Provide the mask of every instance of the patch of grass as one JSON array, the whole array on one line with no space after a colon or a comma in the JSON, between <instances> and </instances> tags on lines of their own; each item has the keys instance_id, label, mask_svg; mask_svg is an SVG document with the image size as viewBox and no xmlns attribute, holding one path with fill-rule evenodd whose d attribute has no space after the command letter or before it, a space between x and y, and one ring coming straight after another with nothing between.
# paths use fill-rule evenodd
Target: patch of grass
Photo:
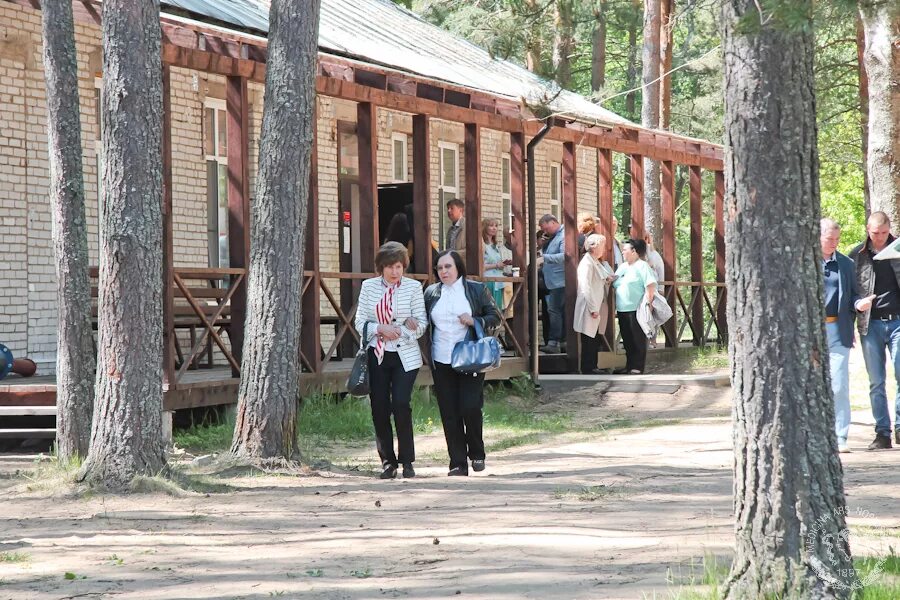
<instances>
[{"instance_id":1,"label":"patch of grass","mask_svg":"<svg viewBox=\"0 0 900 600\"><path fill-rule=\"evenodd\" d=\"M0 555L0 562L5 563L22 563L30 561L30 556L28 553L20 552L2 552Z\"/></svg>"},{"instance_id":2,"label":"patch of grass","mask_svg":"<svg viewBox=\"0 0 900 600\"><path fill-rule=\"evenodd\" d=\"M176 446L190 450L194 453L201 454L224 451L230 447L233 436L235 421L235 411L233 407L229 407L220 419L198 424L186 429L176 430L173 434L173 440Z\"/></svg>"},{"instance_id":3,"label":"patch of grass","mask_svg":"<svg viewBox=\"0 0 900 600\"><path fill-rule=\"evenodd\" d=\"M592 502L615 495L621 492L621 488L617 486L599 485L594 486L583 486L579 488L572 489L566 488L557 488L553 494L554 498L560 500L576 500L584 502Z\"/></svg>"},{"instance_id":4,"label":"patch of grass","mask_svg":"<svg viewBox=\"0 0 900 600\"><path fill-rule=\"evenodd\" d=\"M498 452L512 448L535 443L539 441L541 437L539 433L535 432L514 435L507 437L503 437L497 440L492 441L486 444L485 449L487 453L493 453Z\"/></svg>"},{"instance_id":5,"label":"patch of grass","mask_svg":"<svg viewBox=\"0 0 900 600\"><path fill-rule=\"evenodd\" d=\"M675 425L684 421L684 419L655 419L637 420L625 417L616 417L599 425L599 429L604 430L631 429L651 428Z\"/></svg>"},{"instance_id":6,"label":"patch of grass","mask_svg":"<svg viewBox=\"0 0 900 600\"><path fill-rule=\"evenodd\" d=\"M727 348L718 348L713 345L708 347L698 348L690 364L691 371L700 370L724 369L729 367L729 360Z\"/></svg>"},{"instance_id":7,"label":"patch of grass","mask_svg":"<svg viewBox=\"0 0 900 600\"><path fill-rule=\"evenodd\" d=\"M363 569L359 570L352 570L348 573L352 576L358 578L368 578L372 576L372 571L368 566Z\"/></svg>"}]
</instances>

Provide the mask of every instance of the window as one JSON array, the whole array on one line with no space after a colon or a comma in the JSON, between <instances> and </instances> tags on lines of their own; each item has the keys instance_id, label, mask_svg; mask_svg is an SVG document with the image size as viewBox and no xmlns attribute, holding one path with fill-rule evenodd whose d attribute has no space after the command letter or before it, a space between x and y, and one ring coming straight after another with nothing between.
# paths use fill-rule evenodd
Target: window
<instances>
[{"instance_id":1,"label":"window","mask_svg":"<svg viewBox=\"0 0 900 600\"><path fill-rule=\"evenodd\" d=\"M562 220L561 211L561 165L558 163L550 163L550 213L554 215L557 219Z\"/></svg>"},{"instance_id":2,"label":"window","mask_svg":"<svg viewBox=\"0 0 900 600\"><path fill-rule=\"evenodd\" d=\"M210 267L228 268L230 264L229 257L228 230L227 167L227 139L226 108L224 100L206 98L204 105L204 151L207 167L207 207L208 257Z\"/></svg>"},{"instance_id":3,"label":"window","mask_svg":"<svg viewBox=\"0 0 900 600\"><path fill-rule=\"evenodd\" d=\"M458 197L459 182L458 177L459 153L458 145L445 142L438 142L440 159L439 196L440 205L439 216L439 248L446 248L446 235L448 226L446 212L446 203L450 200Z\"/></svg>"},{"instance_id":4,"label":"window","mask_svg":"<svg viewBox=\"0 0 900 600\"><path fill-rule=\"evenodd\" d=\"M505 153L501 155L501 189L502 211L502 231L506 234L513 232L513 217L511 209L511 188L510 155Z\"/></svg>"},{"instance_id":5,"label":"window","mask_svg":"<svg viewBox=\"0 0 900 600\"><path fill-rule=\"evenodd\" d=\"M392 176L393 182L404 182L408 181L408 142L407 135L403 133L392 133Z\"/></svg>"}]
</instances>

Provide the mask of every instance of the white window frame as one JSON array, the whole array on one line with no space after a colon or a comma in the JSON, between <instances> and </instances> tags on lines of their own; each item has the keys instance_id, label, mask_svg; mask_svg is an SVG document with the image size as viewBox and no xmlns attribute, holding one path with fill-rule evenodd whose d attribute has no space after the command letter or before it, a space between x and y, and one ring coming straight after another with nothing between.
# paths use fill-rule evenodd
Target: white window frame
<instances>
[{"instance_id":1,"label":"white window frame","mask_svg":"<svg viewBox=\"0 0 900 600\"><path fill-rule=\"evenodd\" d=\"M445 238L447 230L446 202L444 199L444 193L453 193L455 198L459 198L459 144L450 142L438 141L439 158L439 167L438 196L441 202L439 213L439 244L442 249L446 247L446 242ZM444 150L452 151L454 155L454 186L444 185L445 178L444 165Z\"/></svg>"},{"instance_id":2,"label":"white window frame","mask_svg":"<svg viewBox=\"0 0 900 600\"><path fill-rule=\"evenodd\" d=\"M397 183L401 183L408 182L408 139L407 134L399 132L393 132L391 136L391 150L392 182ZM402 156L400 158L403 176L402 178L397 178L398 157L396 153L396 142L402 142Z\"/></svg>"},{"instance_id":3,"label":"white window frame","mask_svg":"<svg viewBox=\"0 0 900 600\"><path fill-rule=\"evenodd\" d=\"M561 163L551 162L550 165L550 212L558 219L562 222L561 207L562 188L561 167ZM553 185L553 172L556 171L556 186Z\"/></svg>"},{"instance_id":4,"label":"white window frame","mask_svg":"<svg viewBox=\"0 0 900 600\"><path fill-rule=\"evenodd\" d=\"M511 206L511 158L509 153L502 153L500 169L501 177L501 193L502 229L505 235L514 232L512 207ZM506 165L506 181L502 180L504 169L504 162ZM505 185L507 191L503 191Z\"/></svg>"},{"instance_id":5,"label":"white window frame","mask_svg":"<svg viewBox=\"0 0 900 600\"><path fill-rule=\"evenodd\" d=\"M213 126L213 154L207 154L205 146L207 130L203 130L203 141L205 162L217 162L217 172L220 165L224 166L227 172L227 146L225 156L219 155L219 111L226 113L226 121L227 123L226 103L224 99L206 97L203 102L203 127ZM224 208L220 197L217 218L217 239L221 238L224 232L227 237L228 207L226 197ZM221 243L217 247L217 254L219 258L219 264L213 266L222 268L229 266L227 260L223 266L223 257ZM212 123L207 123L206 112L210 108L214 110Z\"/></svg>"}]
</instances>

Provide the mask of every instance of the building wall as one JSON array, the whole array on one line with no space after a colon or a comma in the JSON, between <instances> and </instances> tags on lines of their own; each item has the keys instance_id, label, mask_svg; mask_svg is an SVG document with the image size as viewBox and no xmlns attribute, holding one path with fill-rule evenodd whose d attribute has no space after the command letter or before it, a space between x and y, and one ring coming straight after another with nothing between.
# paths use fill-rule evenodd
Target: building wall
<instances>
[{"instance_id":1,"label":"building wall","mask_svg":"<svg viewBox=\"0 0 900 600\"><path fill-rule=\"evenodd\" d=\"M41 26L39 12L0 4L0 86L0 231L8 259L0 262L0 343L8 344L16 356L27 355L38 362L41 374L53 371L56 340L56 285L50 223L45 92L41 56ZM204 104L207 99L225 99L225 78L173 67L171 73L174 262L176 267L202 267L208 265L207 202L207 170L204 143ZM93 265L98 262L100 197L98 184L100 126L97 121L99 93L97 87L101 58L99 27L77 23L76 28L89 254ZM337 121L357 121L355 103L321 96L318 100L318 191L320 271L339 272ZM440 239L441 216L446 212L440 197L440 145L449 143L458 149L458 197L465 198L464 125L431 119L431 221L435 240ZM501 156L509 151L509 134L482 129L481 148L481 193L483 217L501 218ZM379 184L392 183L392 134L403 134L407 141L407 181L413 180L412 119L408 114L378 108L377 175ZM262 84L248 84L250 125L248 149L251 199L255 194L264 91ZM562 144L545 140L537 147L536 174L538 216L549 211L550 196L549 161L561 162ZM596 211L596 152L578 149L578 207ZM320 296L323 315L335 314L324 294ZM322 332L324 346L330 344L334 331L327 325ZM339 281L330 279L326 282L340 302Z\"/></svg>"}]
</instances>

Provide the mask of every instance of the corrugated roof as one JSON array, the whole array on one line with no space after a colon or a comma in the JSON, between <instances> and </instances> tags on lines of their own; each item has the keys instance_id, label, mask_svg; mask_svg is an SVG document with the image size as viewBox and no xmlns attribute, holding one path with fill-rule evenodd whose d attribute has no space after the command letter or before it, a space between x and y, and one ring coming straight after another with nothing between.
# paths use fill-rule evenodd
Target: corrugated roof
<instances>
[{"instance_id":1,"label":"corrugated roof","mask_svg":"<svg viewBox=\"0 0 900 600\"><path fill-rule=\"evenodd\" d=\"M492 57L484 50L425 21L410 11L388 0L321 0L319 46L321 51L345 56L518 101L524 99L530 104L542 104L549 101L549 108L557 115L593 124L635 126L631 122L575 93L561 89L553 82L544 80L519 65ZM160 0L164 10L168 6L242 29L252 29L264 35L268 32L268 2L264 0Z\"/></svg>"}]
</instances>

